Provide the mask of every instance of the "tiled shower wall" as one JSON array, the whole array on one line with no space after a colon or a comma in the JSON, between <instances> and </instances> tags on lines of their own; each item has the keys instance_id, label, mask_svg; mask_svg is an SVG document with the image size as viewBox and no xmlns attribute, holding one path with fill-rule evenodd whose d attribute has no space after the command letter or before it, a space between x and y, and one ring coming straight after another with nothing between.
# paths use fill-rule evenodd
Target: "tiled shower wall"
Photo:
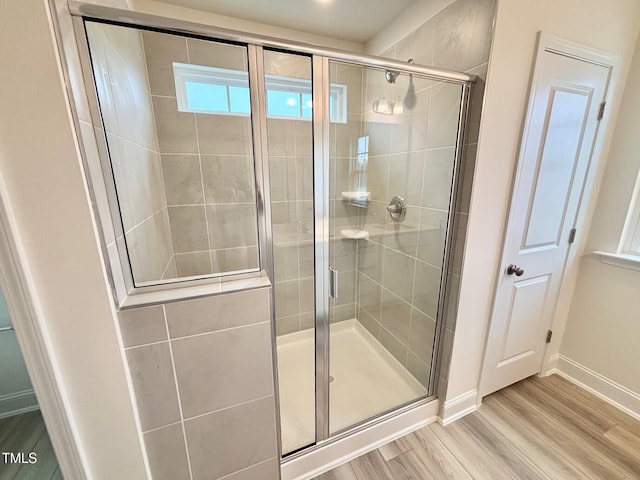
<instances>
[{"instance_id":1,"label":"tiled shower wall","mask_svg":"<svg viewBox=\"0 0 640 480\"><path fill-rule=\"evenodd\" d=\"M163 185L166 191L167 207L177 276L189 276L257 268L258 264L251 121L249 116L205 114L178 111L172 62L186 63L242 71L247 71L246 49L242 47L153 32L144 31L142 35L158 138L159 151L162 159Z\"/></svg>"},{"instance_id":2,"label":"tiled shower wall","mask_svg":"<svg viewBox=\"0 0 640 480\"><path fill-rule=\"evenodd\" d=\"M260 480L277 478L278 467L270 319L270 288L253 290L120 311L118 315L145 444L153 480L203 480L223 478L227 480Z\"/></svg>"},{"instance_id":3,"label":"tiled shower wall","mask_svg":"<svg viewBox=\"0 0 640 480\"><path fill-rule=\"evenodd\" d=\"M358 320L426 387L429 376L434 335L450 187L454 160L458 113L455 107L460 95L460 89L451 85L404 77L400 77L395 85L388 85L380 73L368 72L366 76L365 104L369 104L383 96L390 100L404 99L404 111L400 121L389 125L385 118L370 111L365 116L364 131L371 139L367 189L373 194L364 222L365 228L373 234L368 241L360 240L358 248ZM416 63L472 73L480 76L480 81L474 86L469 126L460 178L461 194L455 217L454 259L450 271L446 330L442 355L444 361L442 382L446 383L446 374L454 327L461 262L473 172L481 103L491 36L494 7L494 0L458 0L381 55L402 61L412 58ZM407 218L399 223L389 221L384 209L394 195L402 195L408 204ZM407 105L414 104L408 112Z\"/></svg>"},{"instance_id":4,"label":"tiled shower wall","mask_svg":"<svg viewBox=\"0 0 640 480\"><path fill-rule=\"evenodd\" d=\"M439 389L438 394L443 398L446 391L448 366L450 358L456 319L460 279L476 154L484 89L492 35L495 6L495 0L458 0L382 54L382 56L403 61L413 58L416 63L435 66L477 75L479 80L472 87L470 115L465 140L464 156L459 177L459 196L455 214L454 251L453 260L450 269L444 339L440 356L442 362L438 384ZM419 269L426 273L431 270L424 262L425 258L417 257L416 281ZM431 188L438 179L437 168L433 180L425 178L425 188ZM416 288L430 288L430 283L424 283L428 276L416 282ZM431 107L430 116L436 118ZM438 158L431 156L432 160Z\"/></svg>"},{"instance_id":5,"label":"tiled shower wall","mask_svg":"<svg viewBox=\"0 0 640 480\"><path fill-rule=\"evenodd\" d=\"M95 71L96 86L101 99L101 107L104 125L108 139L114 176L119 189L119 205L131 263L135 279L140 282L150 281L175 276L169 221L153 114L141 35L138 31L113 26L88 24L88 32Z\"/></svg>"}]
</instances>

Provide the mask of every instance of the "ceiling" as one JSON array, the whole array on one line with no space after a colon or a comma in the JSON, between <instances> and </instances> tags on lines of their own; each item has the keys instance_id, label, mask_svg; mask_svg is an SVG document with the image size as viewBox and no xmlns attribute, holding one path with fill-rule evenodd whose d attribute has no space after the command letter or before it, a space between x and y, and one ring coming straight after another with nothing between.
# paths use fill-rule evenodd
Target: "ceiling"
<instances>
[{"instance_id":1,"label":"ceiling","mask_svg":"<svg viewBox=\"0 0 640 480\"><path fill-rule=\"evenodd\" d=\"M415 0L214 0L159 0L163 3L205 11L327 36L364 44Z\"/></svg>"}]
</instances>

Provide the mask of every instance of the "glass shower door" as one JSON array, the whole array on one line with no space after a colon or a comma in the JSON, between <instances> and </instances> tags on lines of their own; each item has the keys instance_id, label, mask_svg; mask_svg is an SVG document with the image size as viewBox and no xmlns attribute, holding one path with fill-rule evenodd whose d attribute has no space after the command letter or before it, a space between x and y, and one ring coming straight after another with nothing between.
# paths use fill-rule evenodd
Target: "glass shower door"
<instances>
[{"instance_id":1,"label":"glass shower door","mask_svg":"<svg viewBox=\"0 0 640 480\"><path fill-rule=\"evenodd\" d=\"M432 358L436 340L438 309L442 280L462 94L462 85L435 82L419 76L331 61L329 67L329 258L332 293L329 303L329 436L356 424L431 394Z\"/></svg>"}]
</instances>

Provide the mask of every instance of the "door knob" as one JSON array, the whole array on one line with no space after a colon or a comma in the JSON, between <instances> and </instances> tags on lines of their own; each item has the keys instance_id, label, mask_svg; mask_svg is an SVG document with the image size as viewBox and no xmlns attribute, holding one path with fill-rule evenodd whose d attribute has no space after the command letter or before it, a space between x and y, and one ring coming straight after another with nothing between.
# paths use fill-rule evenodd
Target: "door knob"
<instances>
[{"instance_id":1,"label":"door knob","mask_svg":"<svg viewBox=\"0 0 640 480\"><path fill-rule=\"evenodd\" d=\"M524 270L516 265L511 264L507 267L506 272L509 276L514 274L519 277L523 275L524 274Z\"/></svg>"}]
</instances>

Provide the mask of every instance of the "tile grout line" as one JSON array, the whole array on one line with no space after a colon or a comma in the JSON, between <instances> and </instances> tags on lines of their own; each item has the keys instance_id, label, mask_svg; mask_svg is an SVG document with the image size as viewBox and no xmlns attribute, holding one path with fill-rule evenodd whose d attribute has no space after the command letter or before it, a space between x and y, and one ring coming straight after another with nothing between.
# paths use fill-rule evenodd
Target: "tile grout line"
<instances>
[{"instance_id":1,"label":"tile grout line","mask_svg":"<svg viewBox=\"0 0 640 480\"><path fill-rule=\"evenodd\" d=\"M264 324L269 323L269 319L249 324L232 327L221 329L208 331L189 335L174 337L169 336L168 322L167 325L167 331L168 339L161 340L156 342L152 342L138 345L133 345L125 348L125 350L129 350L149 346L156 345L167 342L192 338L207 335L219 333L232 331L242 329ZM163 304L163 309L165 306ZM166 309L165 314L166 316Z\"/></svg>"},{"instance_id":2,"label":"tile grout line","mask_svg":"<svg viewBox=\"0 0 640 480\"><path fill-rule=\"evenodd\" d=\"M181 398L180 389L178 383L172 344L169 332L168 322L166 310L166 306L163 304L163 310L166 333L167 333L169 350L172 366L179 410L180 418L180 423L182 428L183 438L185 446L189 476L190 480L193 480L193 475L191 463L191 460L186 432L184 417Z\"/></svg>"}]
</instances>

